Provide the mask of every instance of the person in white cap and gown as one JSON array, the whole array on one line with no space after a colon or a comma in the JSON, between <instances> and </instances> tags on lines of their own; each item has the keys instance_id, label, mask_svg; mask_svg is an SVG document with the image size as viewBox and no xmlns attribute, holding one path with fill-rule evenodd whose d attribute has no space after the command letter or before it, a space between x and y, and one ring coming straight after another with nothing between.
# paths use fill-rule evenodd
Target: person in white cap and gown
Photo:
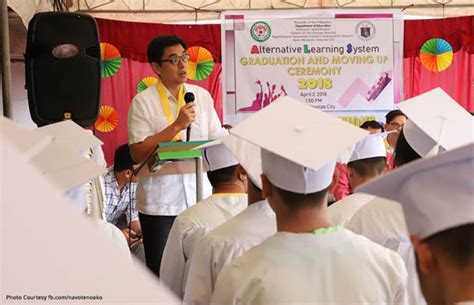
<instances>
[{"instance_id":1,"label":"person in white cap and gown","mask_svg":"<svg viewBox=\"0 0 474 305\"><path fill-rule=\"evenodd\" d=\"M232 152L247 172L248 192L248 207L239 214L216 228L204 236L196 247L190 262L189 273L187 279L184 297L184 304L205 305L210 303L217 277L223 267L250 249L259 244L268 237L276 233L276 223L275 214L261 194L261 168L260 147L230 134L223 142Z\"/></svg>"},{"instance_id":2,"label":"person in white cap and gown","mask_svg":"<svg viewBox=\"0 0 474 305\"><path fill-rule=\"evenodd\" d=\"M435 154L439 151L449 150L473 141L473 134L465 131L473 128L471 116L448 95L440 89L436 89L429 92L401 103L399 106L409 119L402 130L397 143L394 162L396 169L420 158L427 158ZM407 267L408 273L408 292L410 304L424 304L425 301L421 293L415 268L415 259L401 206L398 202L379 198L367 204L356 212L347 227L354 232L365 236L377 243L395 251L401 255ZM425 191L420 190L420 194Z\"/></svg>"},{"instance_id":3,"label":"person in white cap and gown","mask_svg":"<svg viewBox=\"0 0 474 305\"><path fill-rule=\"evenodd\" d=\"M354 147L347 165L349 182L352 189L356 189L359 185L376 178L383 174L386 166L386 151L384 142L384 138L388 133L374 134L368 135L358 142ZM330 220L333 225L340 225L346 227L355 212L370 201L375 199L375 196L367 194L354 193L331 205L328 209L328 215Z\"/></svg>"},{"instance_id":4,"label":"person in white cap and gown","mask_svg":"<svg viewBox=\"0 0 474 305\"><path fill-rule=\"evenodd\" d=\"M463 147L443 153L430 159L416 161L382 178L361 187L359 191L385 197L401 203L405 217L409 234L416 253L416 265L423 294L429 304L445 305L462 304L474 304L474 181L471 176L474 171L474 144L470 144Z\"/></svg>"},{"instance_id":5,"label":"person in white cap and gown","mask_svg":"<svg viewBox=\"0 0 474 305\"><path fill-rule=\"evenodd\" d=\"M236 259L222 270L218 277L211 304L361 304L406 304L406 272L403 262L397 254L339 226L331 226L327 216L327 198L328 188L332 181L337 155L367 135L365 131L288 97L283 97L263 109L233 129L231 133L260 146L262 162L262 192L277 216L277 233ZM272 129L258 128L272 124Z\"/></svg>"},{"instance_id":6,"label":"person in white cap and gown","mask_svg":"<svg viewBox=\"0 0 474 305\"><path fill-rule=\"evenodd\" d=\"M2 180L2 201L8 204L2 205L2 249L2 303L20 302L49 304L74 303L120 303L127 304L144 303L177 304L178 300L163 286L138 265L132 262L125 237L119 229L103 220L96 225L96 220L83 217L64 192L64 187L82 183L102 173L106 169L85 158L75 147L87 145L93 136L71 121L52 124L39 129L29 130L6 118L0 117L0 146L2 150L2 170L9 174L7 179ZM103 233L110 233L124 243L125 251L117 250L116 241ZM51 135L51 129L59 130L59 134ZM54 238L49 234L44 232L53 232ZM65 178L65 172L71 176ZM53 163L59 159L59 164Z\"/></svg>"},{"instance_id":7,"label":"person in white cap and gown","mask_svg":"<svg viewBox=\"0 0 474 305\"><path fill-rule=\"evenodd\" d=\"M171 229L164 251L160 271L161 280L179 297L183 297L189 261L198 240L209 231L244 210L247 205L247 175L229 150L218 140L212 144L204 145L203 152L204 167L208 170L207 175L213 187L213 194L208 198L187 209L177 216Z\"/></svg>"}]
</instances>

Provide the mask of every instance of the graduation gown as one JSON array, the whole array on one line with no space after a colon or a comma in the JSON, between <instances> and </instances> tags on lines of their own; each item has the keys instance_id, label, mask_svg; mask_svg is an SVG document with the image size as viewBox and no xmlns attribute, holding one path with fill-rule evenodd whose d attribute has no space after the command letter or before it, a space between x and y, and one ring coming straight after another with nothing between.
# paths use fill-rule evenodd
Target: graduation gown
<instances>
[{"instance_id":1,"label":"graduation gown","mask_svg":"<svg viewBox=\"0 0 474 305\"><path fill-rule=\"evenodd\" d=\"M408 274L408 283L407 290L409 303L420 305L427 304L421 292L416 268L414 252L410 239L403 212L401 205L397 202L378 197L376 197L356 212L346 227L355 233L363 235L376 243L396 252L401 256L406 266Z\"/></svg>"},{"instance_id":2,"label":"graduation gown","mask_svg":"<svg viewBox=\"0 0 474 305\"><path fill-rule=\"evenodd\" d=\"M360 193L356 193L343 198L330 206L329 206L327 210L329 219L332 225L338 225L346 227L349 222L354 214L363 206L375 198L375 196L367 194Z\"/></svg>"},{"instance_id":3,"label":"graduation gown","mask_svg":"<svg viewBox=\"0 0 474 305\"><path fill-rule=\"evenodd\" d=\"M247 194L223 194L215 194L208 198L187 209L176 218L169 234L167 242L164 251L160 269L160 278L177 296L182 297L184 289L185 277L187 272L188 262L196 242L205 234L222 223L239 213L247 207Z\"/></svg>"},{"instance_id":4,"label":"graduation gown","mask_svg":"<svg viewBox=\"0 0 474 305\"><path fill-rule=\"evenodd\" d=\"M284 304L338 304L390 304L395 305L408 304L406 294L406 270L402 260L396 253L372 242L366 238L342 228L338 231L319 235L311 233L297 233L279 232L232 262L220 272L211 301L212 305L251 304L271 305Z\"/></svg>"},{"instance_id":5,"label":"graduation gown","mask_svg":"<svg viewBox=\"0 0 474 305\"><path fill-rule=\"evenodd\" d=\"M266 201L260 201L251 205L241 213L215 229L201 239L193 254L190 264L189 272L186 285L184 300L184 304L205 305L209 304L217 277L223 267L228 264L248 250L259 244L268 237L276 233L276 222L275 215Z\"/></svg>"}]
</instances>

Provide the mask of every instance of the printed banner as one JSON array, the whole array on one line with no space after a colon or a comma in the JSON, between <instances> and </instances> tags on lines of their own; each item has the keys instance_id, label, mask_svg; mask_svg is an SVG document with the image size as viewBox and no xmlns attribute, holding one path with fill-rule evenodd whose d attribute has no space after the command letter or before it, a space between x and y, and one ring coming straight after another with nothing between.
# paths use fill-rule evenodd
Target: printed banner
<instances>
[{"instance_id":1,"label":"printed banner","mask_svg":"<svg viewBox=\"0 0 474 305\"><path fill-rule=\"evenodd\" d=\"M252 113L261 109L281 96L287 95L298 99L319 110L331 112L337 116L352 116L351 112L388 112L400 99L402 22L400 14L392 11L379 11L375 13L339 11L298 11L293 10L274 12L233 12L223 14L224 92L224 119L226 123L236 124Z\"/></svg>"}]
</instances>

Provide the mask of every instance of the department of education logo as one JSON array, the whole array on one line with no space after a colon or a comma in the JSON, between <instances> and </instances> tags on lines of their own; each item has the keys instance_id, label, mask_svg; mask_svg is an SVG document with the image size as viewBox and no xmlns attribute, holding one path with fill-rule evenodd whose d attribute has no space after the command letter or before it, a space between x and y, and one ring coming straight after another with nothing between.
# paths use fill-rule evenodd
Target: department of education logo
<instances>
[{"instance_id":1,"label":"department of education logo","mask_svg":"<svg viewBox=\"0 0 474 305\"><path fill-rule=\"evenodd\" d=\"M357 24L356 29L356 34L360 39L365 40L370 40L374 37L375 37L376 30L374 25L369 21L362 21Z\"/></svg>"},{"instance_id":2,"label":"department of education logo","mask_svg":"<svg viewBox=\"0 0 474 305\"><path fill-rule=\"evenodd\" d=\"M258 21L253 24L250 30L251 35L254 40L259 42L263 42L267 40L271 37L271 29L269 25L265 22L261 21Z\"/></svg>"}]
</instances>

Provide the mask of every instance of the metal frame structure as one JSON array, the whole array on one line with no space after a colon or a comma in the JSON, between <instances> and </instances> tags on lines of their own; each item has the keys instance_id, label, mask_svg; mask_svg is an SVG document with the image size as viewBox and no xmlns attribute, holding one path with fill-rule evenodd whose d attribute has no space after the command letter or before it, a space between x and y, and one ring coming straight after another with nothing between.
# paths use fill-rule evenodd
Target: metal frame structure
<instances>
[{"instance_id":1,"label":"metal frame structure","mask_svg":"<svg viewBox=\"0 0 474 305\"><path fill-rule=\"evenodd\" d=\"M374 0L378 6L363 6L361 0L274 0L265 2L262 6L262 0L241 0L237 5L231 0L213 0L203 1L197 6L190 5L187 0L141 0L140 9L132 8L128 0L42 0L50 2L52 8L66 8L70 11L95 14L132 13L143 13L150 14L157 13L174 14L183 13L194 14L194 21L198 22L200 13L215 13L217 17L223 10L284 9L301 9L305 8L334 9L340 8L363 9L399 9L403 11L415 9L442 9L442 17L446 16L446 9L474 10L474 1L465 1L458 3L453 0L428 0L423 4L396 4L397 0ZM11 117L11 67L8 14L7 0L0 0L1 4L0 9L1 39L2 61L2 76L3 110L4 116ZM157 3L164 3L172 4L162 9L156 9ZM125 9L116 9L117 5ZM133 0L133 3L138 3L138 0ZM173 5L177 8L169 8ZM386 6L382 1L387 2ZM225 8L221 5L226 4Z\"/></svg>"},{"instance_id":2,"label":"metal frame structure","mask_svg":"<svg viewBox=\"0 0 474 305\"><path fill-rule=\"evenodd\" d=\"M9 28L8 13L7 0L0 0L0 13L1 35L2 40L1 44L2 64L2 80L3 114L5 117L12 118L11 101L11 78L10 45Z\"/></svg>"},{"instance_id":3,"label":"metal frame structure","mask_svg":"<svg viewBox=\"0 0 474 305\"><path fill-rule=\"evenodd\" d=\"M105 0L99 3L97 0L74 0L78 12L91 13L118 13L122 12L133 13L171 13L192 12L211 12L220 13L225 9L213 8L210 7L223 2L225 0L212 0L212 2L198 6L194 6L187 4L182 0L170 0L170 2L180 5L181 9L153 9L151 4L153 0L141 0L141 9L133 9L123 0ZM296 8L323 8L327 9L338 8L377 9L377 8L392 9L400 9L417 8L421 9L434 8L474 8L474 3L453 3L453 0L427 0L427 4L416 4L412 3L407 5L394 4L396 0L390 0L390 4L386 5L380 2L382 0L375 0L378 6L367 6L357 5L358 0L330 0L333 5L327 5L324 0L320 0L318 5L313 4L314 1L304 0L303 4L299 4L291 0L275 0L280 4ZM272 5L268 7L263 7L255 4L262 1L254 0L248 0L245 5L236 5L231 1L225 1L225 3L232 5L224 10L261 9L279 9ZM126 9L107 9L107 6L114 5L119 1Z\"/></svg>"}]
</instances>

